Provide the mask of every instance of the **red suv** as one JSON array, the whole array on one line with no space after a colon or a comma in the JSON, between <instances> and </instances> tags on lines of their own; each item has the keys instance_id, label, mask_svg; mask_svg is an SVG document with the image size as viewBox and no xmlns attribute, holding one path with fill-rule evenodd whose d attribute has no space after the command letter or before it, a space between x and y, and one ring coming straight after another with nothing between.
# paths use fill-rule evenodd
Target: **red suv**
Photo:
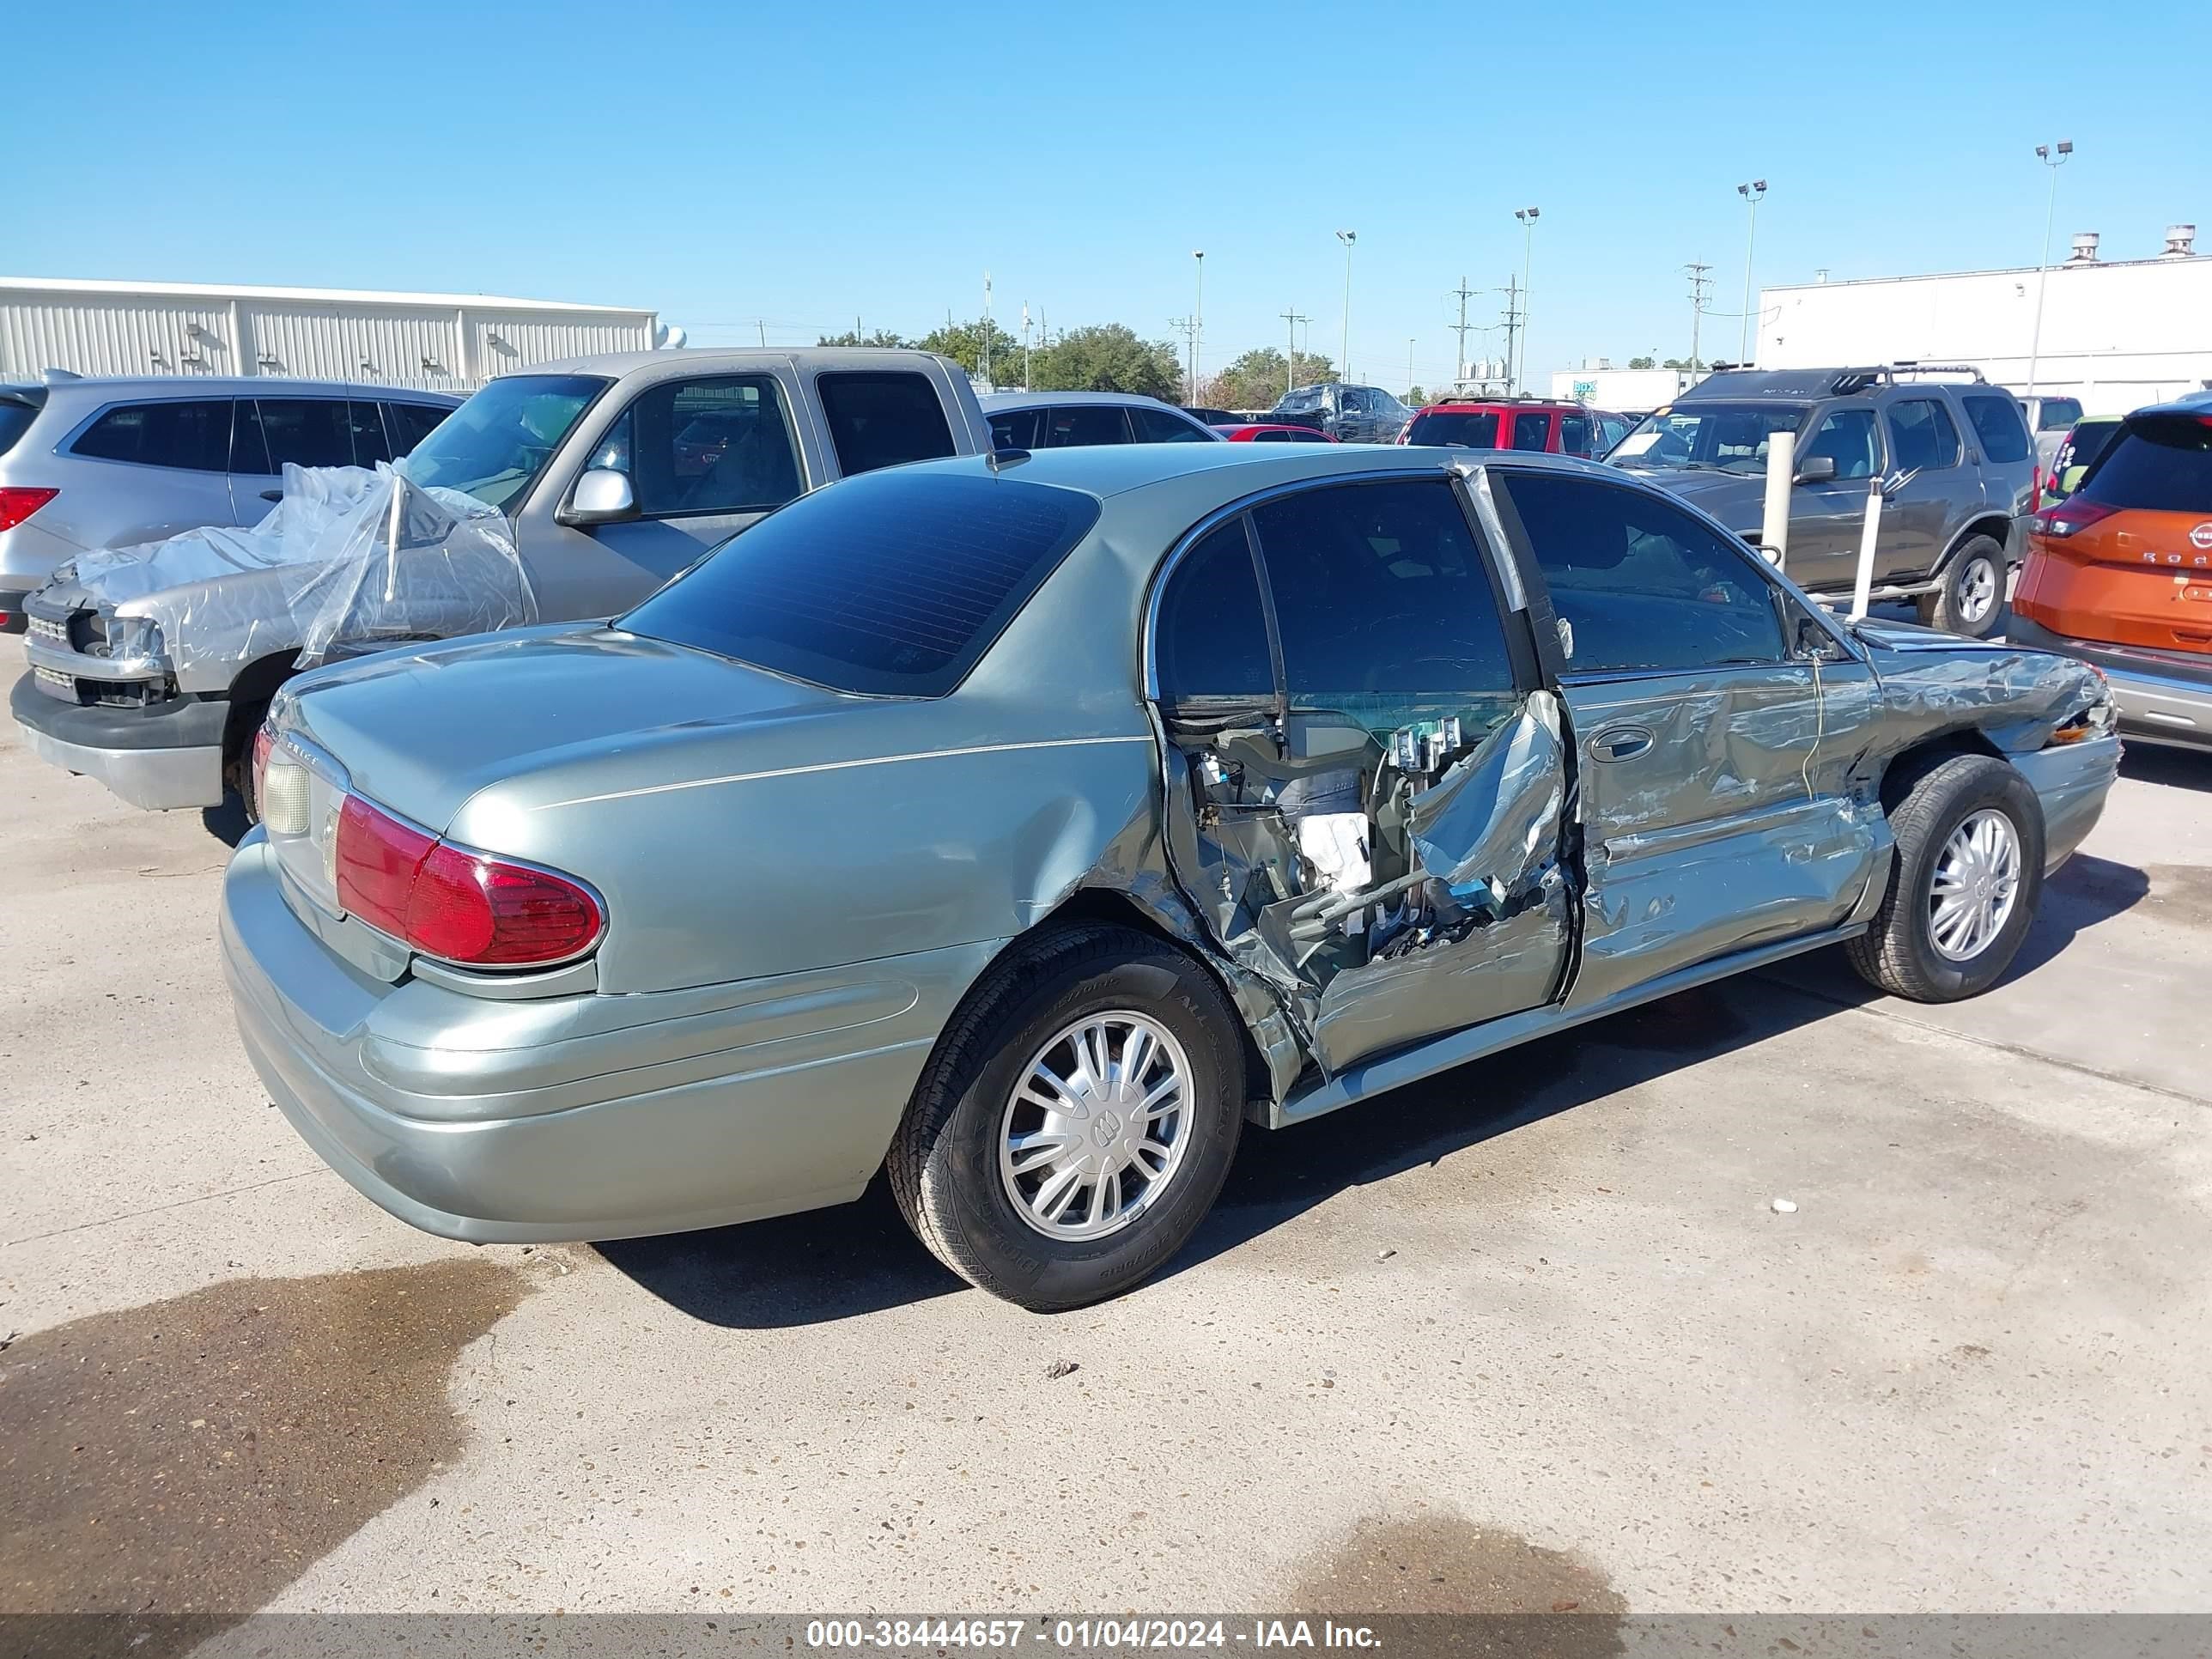
<instances>
[{"instance_id":1,"label":"red suv","mask_svg":"<svg viewBox=\"0 0 2212 1659\"><path fill-rule=\"evenodd\" d=\"M1572 403L1516 398L1467 398L1448 400L1425 407L1407 424L1396 441L1401 444L1525 450L1602 459L1634 425L1626 416Z\"/></svg>"}]
</instances>

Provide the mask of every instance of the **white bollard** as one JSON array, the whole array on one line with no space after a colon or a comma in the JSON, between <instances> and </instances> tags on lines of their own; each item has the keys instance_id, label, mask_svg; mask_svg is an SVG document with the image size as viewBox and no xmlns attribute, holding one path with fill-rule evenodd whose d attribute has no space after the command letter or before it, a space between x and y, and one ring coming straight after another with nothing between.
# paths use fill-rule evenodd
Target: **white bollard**
<instances>
[{"instance_id":1,"label":"white bollard","mask_svg":"<svg viewBox=\"0 0 2212 1659\"><path fill-rule=\"evenodd\" d=\"M1883 501L1882 481L1879 477L1870 481L1856 575L1852 603L1849 616L1850 620L1863 619L1868 612Z\"/></svg>"},{"instance_id":2,"label":"white bollard","mask_svg":"<svg viewBox=\"0 0 2212 1659\"><path fill-rule=\"evenodd\" d=\"M1767 558L1778 568L1785 568L1791 492L1795 471L1795 431L1779 430L1770 434L1761 535L1762 546Z\"/></svg>"}]
</instances>

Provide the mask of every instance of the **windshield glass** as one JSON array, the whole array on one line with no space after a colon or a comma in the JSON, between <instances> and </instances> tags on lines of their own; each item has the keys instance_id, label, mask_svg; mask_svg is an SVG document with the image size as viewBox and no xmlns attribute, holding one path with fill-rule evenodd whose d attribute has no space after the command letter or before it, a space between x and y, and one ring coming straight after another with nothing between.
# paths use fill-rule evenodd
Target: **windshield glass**
<instances>
[{"instance_id":1,"label":"windshield glass","mask_svg":"<svg viewBox=\"0 0 2212 1659\"><path fill-rule=\"evenodd\" d=\"M13 398L0 398L0 454L3 454L13 447L36 418L39 410L32 404Z\"/></svg>"},{"instance_id":2,"label":"windshield glass","mask_svg":"<svg viewBox=\"0 0 2212 1659\"><path fill-rule=\"evenodd\" d=\"M1277 412L1292 413L1310 412L1323 409L1325 401L1323 388L1314 386L1297 389L1285 394L1274 407Z\"/></svg>"},{"instance_id":3,"label":"windshield glass","mask_svg":"<svg viewBox=\"0 0 2212 1659\"><path fill-rule=\"evenodd\" d=\"M1715 402L1681 405L1650 415L1606 458L1612 463L1636 469L1691 469L1753 473L1765 471L1768 435L1778 430L1796 431L1803 424L1808 407L1800 404L1735 404Z\"/></svg>"},{"instance_id":4,"label":"windshield glass","mask_svg":"<svg viewBox=\"0 0 2212 1659\"><path fill-rule=\"evenodd\" d=\"M501 510L518 501L607 380L595 377L564 375L518 375L496 379L486 385L422 439L401 465L416 484L454 489Z\"/></svg>"}]
</instances>

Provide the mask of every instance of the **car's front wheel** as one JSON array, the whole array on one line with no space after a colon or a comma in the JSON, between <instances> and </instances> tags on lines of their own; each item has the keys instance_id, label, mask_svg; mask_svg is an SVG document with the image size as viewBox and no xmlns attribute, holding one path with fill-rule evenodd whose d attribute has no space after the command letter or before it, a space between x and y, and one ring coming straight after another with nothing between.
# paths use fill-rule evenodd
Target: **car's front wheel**
<instances>
[{"instance_id":1,"label":"car's front wheel","mask_svg":"<svg viewBox=\"0 0 2212 1659\"><path fill-rule=\"evenodd\" d=\"M1075 1308L1127 1290L1158 1270L1186 1243L1217 1197L1238 1140L1245 1090L1244 1049L1234 1012L1215 981L1191 957L1129 927L1085 925L1016 946L969 998L925 1070L887 1158L893 1193L910 1226L941 1261L983 1290L1039 1312Z\"/></svg>"},{"instance_id":2,"label":"car's front wheel","mask_svg":"<svg viewBox=\"0 0 2212 1659\"><path fill-rule=\"evenodd\" d=\"M1922 622L1969 638L1986 638L1997 631L2005 612L2007 574L2004 548L1995 538L1978 535L1967 542L1946 569L1940 589L1920 601Z\"/></svg>"},{"instance_id":3,"label":"car's front wheel","mask_svg":"<svg viewBox=\"0 0 2212 1659\"><path fill-rule=\"evenodd\" d=\"M2045 855L2044 824L2039 799L2019 770L2000 759L1981 755L1955 755L1919 766L1888 813L1897 846L1887 893L1869 931L1847 946L1854 968L1882 991L1924 1002L1954 1001L1984 991L2007 970L2030 927L2039 896Z\"/></svg>"}]
</instances>

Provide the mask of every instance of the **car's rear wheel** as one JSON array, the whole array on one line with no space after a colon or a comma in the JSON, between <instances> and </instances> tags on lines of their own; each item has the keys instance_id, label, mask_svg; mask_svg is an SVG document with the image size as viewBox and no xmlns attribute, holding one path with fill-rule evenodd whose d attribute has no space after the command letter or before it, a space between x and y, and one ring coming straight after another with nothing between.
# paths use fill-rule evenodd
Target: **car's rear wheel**
<instances>
[{"instance_id":1,"label":"car's rear wheel","mask_svg":"<svg viewBox=\"0 0 2212 1659\"><path fill-rule=\"evenodd\" d=\"M1921 618L1926 623L1969 638L1985 638L1997 632L2005 613L2006 561L2002 545L1989 536L1976 536L1968 541L1947 568L1941 589L1920 600Z\"/></svg>"},{"instance_id":2,"label":"car's rear wheel","mask_svg":"<svg viewBox=\"0 0 2212 1659\"><path fill-rule=\"evenodd\" d=\"M272 698L264 697L234 703L226 726L223 755L224 781L240 795L246 823L250 827L259 823L261 818L252 758L256 736L268 714Z\"/></svg>"},{"instance_id":3,"label":"car's rear wheel","mask_svg":"<svg viewBox=\"0 0 2212 1659\"><path fill-rule=\"evenodd\" d=\"M1881 990L1922 1002L1951 1001L1978 994L1995 983L2010 964L2030 927L2039 896L2045 853L2044 823L2039 799L2016 768L1987 756L1960 755L1926 763L1914 775L1888 814L1897 848L1885 899L1868 933L1848 945L1850 960L1860 975Z\"/></svg>"},{"instance_id":4,"label":"car's rear wheel","mask_svg":"<svg viewBox=\"0 0 2212 1659\"><path fill-rule=\"evenodd\" d=\"M920 1238L945 1264L983 1290L1037 1311L1072 1309L1127 1290L1158 1270L1188 1241L1220 1191L1240 1133L1245 1080L1243 1047L1233 1011L1211 976L1190 957L1133 928L1085 925L1015 948L970 995L925 1070L887 1158L894 1197Z\"/></svg>"}]
</instances>

